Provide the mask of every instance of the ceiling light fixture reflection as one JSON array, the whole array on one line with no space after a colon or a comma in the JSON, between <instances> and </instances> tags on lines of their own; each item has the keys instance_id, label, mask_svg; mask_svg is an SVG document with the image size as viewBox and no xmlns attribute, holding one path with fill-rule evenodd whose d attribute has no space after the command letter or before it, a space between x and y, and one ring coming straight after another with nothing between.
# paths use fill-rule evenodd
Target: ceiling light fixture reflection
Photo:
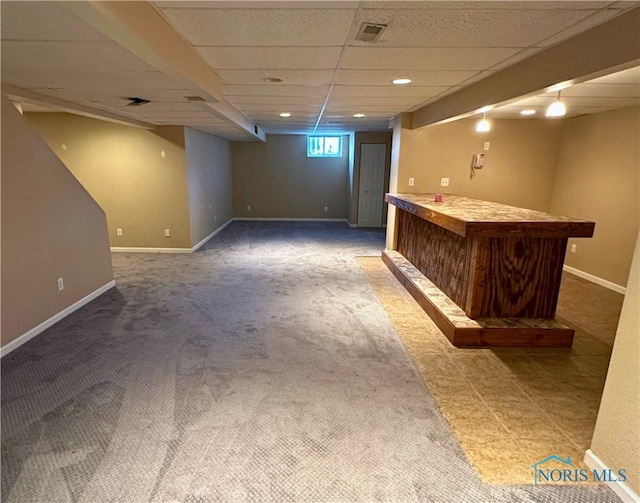
<instances>
[{"instance_id":1,"label":"ceiling light fixture reflection","mask_svg":"<svg viewBox=\"0 0 640 503\"><path fill-rule=\"evenodd\" d=\"M280 78L270 77L266 77L262 79L264 80L262 81L269 83L279 83L283 81L284 80Z\"/></svg>"},{"instance_id":2,"label":"ceiling light fixture reflection","mask_svg":"<svg viewBox=\"0 0 640 503\"><path fill-rule=\"evenodd\" d=\"M412 82L412 80L408 78L400 78L392 80L394 81L391 82L396 85L404 85L408 84Z\"/></svg>"},{"instance_id":3,"label":"ceiling light fixture reflection","mask_svg":"<svg viewBox=\"0 0 640 503\"><path fill-rule=\"evenodd\" d=\"M566 115L566 107L560 98L561 91L558 91L557 99L549 105L545 113L547 118L557 118L562 117Z\"/></svg>"},{"instance_id":4,"label":"ceiling light fixture reflection","mask_svg":"<svg viewBox=\"0 0 640 503\"><path fill-rule=\"evenodd\" d=\"M536 114L536 110L530 109L520 110L520 115L527 116L531 116Z\"/></svg>"},{"instance_id":5,"label":"ceiling light fixture reflection","mask_svg":"<svg viewBox=\"0 0 640 503\"><path fill-rule=\"evenodd\" d=\"M279 113L280 117L286 118L291 117L291 113L287 112Z\"/></svg>"},{"instance_id":6,"label":"ceiling light fixture reflection","mask_svg":"<svg viewBox=\"0 0 640 503\"><path fill-rule=\"evenodd\" d=\"M486 119L486 113L483 113L483 118L476 123L476 132L478 132L483 133L488 132L491 130L491 126L490 122Z\"/></svg>"},{"instance_id":7,"label":"ceiling light fixture reflection","mask_svg":"<svg viewBox=\"0 0 640 503\"><path fill-rule=\"evenodd\" d=\"M573 80L567 80L569 81L564 81L553 85L546 88L545 90L547 93L551 93L560 91L569 87L573 84Z\"/></svg>"},{"instance_id":8,"label":"ceiling light fixture reflection","mask_svg":"<svg viewBox=\"0 0 640 503\"><path fill-rule=\"evenodd\" d=\"M365 116L365 114L361 113L360 113L353 114L353 117L356 118L364 118Z\"/></svg>"}]
</instances>

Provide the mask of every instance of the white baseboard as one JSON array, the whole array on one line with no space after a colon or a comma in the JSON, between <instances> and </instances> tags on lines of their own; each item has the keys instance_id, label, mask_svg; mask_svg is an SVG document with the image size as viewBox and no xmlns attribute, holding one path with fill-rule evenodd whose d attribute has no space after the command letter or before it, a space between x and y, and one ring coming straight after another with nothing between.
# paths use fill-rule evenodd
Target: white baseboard
<instances>
[{"instance_id":1,"label":"white baseboard","mask_svg":"<svg viewBox=\"0 0 640 503\"><path fill-rule=\"evenodd\" d=\"M606 482L607 486L613 490L625 503L640 503L640 497L624 482ZM585 453L584 462L589 468L599 470L597 471L609 470L609 468L599 457L595 455L591 449L588 449Z\"/></svg>"},{"instance_id":2,"label":"white baseboard","mask_svg":"<svg viewBox=\"0 0 640 503\"><path fill-rule=\"evenodd\" d=\"M191 248L190 252L194 252L202 246L209 240L212 238L233 222L233 218L232 218L218 228L207 236L202 240Z\"/></svg>"},{"instance_id":3,"label":"white baseboard","mask_svg":"<svg viewBox=\"0 0 640 503\"><path fill-rule=\"evenodd\" d=\"M599 285L614 291L623 295L626 295L626 287L619 285L604 279L574 268L567 265L563 265L563 270L567 272Z\"/></svg>"},{"instance_id":4,"label":"white baseboard","mask_svg":"<svg viewBox=\"0 0 640 503\"><path fill-rule=\"evenodd\" d=\"M110 250L111 252L120 253L167 253L171 254L180 253L189 253L193 252L191 248L162 248L140 247L111 247Z\"/></svg>"},{"instance_id":5,"label":"white baseboard","mask_svg":"<svg viewBox=\"0 0 640 503\"><path fill-rule=\"evenodd\" d=\"M115 280L113 280L69 306L50 318L36 326L12 341L0 348L0 356L4 356L14 350L45 330L75 311L79 309L105 292L115 286Z\"/></svg>"},{"instance_id":6,"label":"white baseboard","mask_svg":"<svg viewBox=\"0 0 640 503\"><path fill-rule=\"evenodd\" d=\"M345 218L277 218L251 217L235 217L231 220L236 221L281 221L304 222L345 222L349 224L348 220Z\"/></svg>"}]
</instances>

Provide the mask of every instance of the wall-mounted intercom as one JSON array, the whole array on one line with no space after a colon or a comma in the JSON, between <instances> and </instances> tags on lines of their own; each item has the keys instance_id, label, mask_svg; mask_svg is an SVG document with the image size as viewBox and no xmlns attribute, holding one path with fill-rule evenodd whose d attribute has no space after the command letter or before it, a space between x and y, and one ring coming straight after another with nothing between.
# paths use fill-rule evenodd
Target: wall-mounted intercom
<instances>
[{"instance_id":1,"label":"wall-mounted intercom","mask_svg":"<svg viewBox=\"0 0 640 503\"><path fill-rule=\"evenodd\" d=\"M480 153L478 154L473 154L471 163L470 172L470 178L473 178L475 175L475 171L482 168L484 165L485 158L485 154L484 153Z\"/></svg>"}]
</instances>

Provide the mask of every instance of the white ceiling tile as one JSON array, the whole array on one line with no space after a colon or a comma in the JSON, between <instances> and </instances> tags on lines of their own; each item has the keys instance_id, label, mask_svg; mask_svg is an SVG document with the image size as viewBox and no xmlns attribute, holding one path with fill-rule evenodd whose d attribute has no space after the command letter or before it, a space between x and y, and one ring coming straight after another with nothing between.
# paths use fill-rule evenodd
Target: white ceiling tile
<instances>
[{"instance_id":1,"label":"white ceiling tile","mask_svg":"<svg viewBox=\"0 0 640 503\"><path fill-rule=\"evenodd\" d=\"M74 72L82 72L99 71L107 69L111 71L151 71L155 69L113 42L59 42L37 41L2 41L2 70L60 70Z\"/></svg>"},{"instance_id":2,"label":"white ceiling tile","mask_svg":"<svg viewBox=\"0 0 640 503\"><path fill-rule=\"evenodd\" d=\"M223 91L225 95L232 96L261 96L265 97L274 96L303 97L324 97L328 93L329 85L321 86L296 86L277 84L270 84L264 83L261 85L233 85L227 84L223 85Z\"/></svg>"},{"instance_id":3,"label":"white ceiling tile","mask_svg":"<svg viewBox=\"0 0 640 503\"><path fill-rule=\"evenodd\" d=\"M297 104L293 106L288 106L287 110L283 110L283 105L278 105L264 102L263 104L247 104L239 105L239 108L247 113L261 111L279 113L285 111L293 113L298 112L303 112L308 113L315 112L319 112L321 108L321 105L311 105Z\"/></svg>"},{"instance_id":4,"label":"white ceiling tile","mask_svg":"<svg viewBox=\"0 0 640 503\"><path fill-rule=\"evenodd\" d=\"M617 97L621 98L636 97L640 97L640 85L636 84L596 84L585 83L576 85L563 90L561 95L568 97Z\"/></svg>"},{"instance_id":5,"label":"white ceiling tile","mask_svg":"<svg viewBox=\"0 0 640 503\"><path fill-rule=\"evenodd\" d=\"M333 70L276 70L272 71L262 70L220 70L218 73L223 80L225 84L240 84L244 85L265 84L263 79L267 77L277 77L283 79L282 85L330 85L334 72ZM281 84L271 84L277 86Z\"/></svg>"},{"instance_id":6,"label":"white ceiling tile","mask_svg":"<svg viewBox=\"0 0 640 503\"><path fill-rule=\"evenodd\" d=\"M340 1L336 0L318 1L298 1L292 0L272 1L266 2L263 0L239 0L232 1L216 0L212 1L166 0L152 2L160 9L235 9L341 9L356 10L360 2L356 1Z\"/></svg>"},{"instance_id":7,"label":"white ceiling tile","mask_svg":"<svg viewBox=\"0 0 640 503\"><path fill-rule=\"evenodd\" d=\"M345 54L341 68L348 69L391 70L401 70L405 73L415 70L453 70L480 71L492 66L519 52L519 49L498 48L415 48L350 47Z\"/></svg>"},{"instance_id":8,"label":"white ceiling tile","mask_svg":"<svg viewBox=\"0 0 640 503\"><path fill-rule=\"evenodd\" d=\"M491 67L491 71L496 71L507 67L513 65L518 62L522 61L530 57L540 51L542 49L536 48L528 48L522 50Z\"/></svg>"},{"instance_id":9,"label":"white ceiling tile","mask_svg":"<svg viewBox=\"0 0 640 503\"><path fill-rule=\"evenodd\" d=\"M198 47L198 51L215 70L224 69L336 69L342 47Z\"/></svg>"},{"instance_id":10,"label":"white ceiling tile","mask_svg":"<svg viewBox=\"0 0 640 503\"><path fill-rule=\"evenodd\" d=\"M385 106L395 106L399 108L405 108L410 107L424 100L423 98L410 98L402 97L384 98L384 99L372 97L337 97L332 95L329 100L328 105L331 106L348 106L355 107L380 106L382 103Z\"/></svg>"},{"instance_id":11,"label":"white ceiling tile","mask_svg":"<svg viewBox=\"0 0 640 503\"><path fill-rule=\"evenodd\" d=\"M448 89L446 86L433 86L429 87L425 86L407 85L401 86L389 84L385 86L353 86L335 85L332 90L331 94L332 98L341 97L361 97L390 98L421 98L425 99L439 94Z\"/></svg>"},{"instance_id":12,"label":"white ceiling tile","mask_svg":"<svg viewBox=\"0 0 640 503\"><path fill-rule=\"evenodd\" d=\"M540 41L537 45L541 47L548 47L566 40L595 26L602 23L620 13L619 11L611 9L597 11L581 21L558 32L550 37Z\"/></svg>"},{"instance_id":13,"label":"white ceiling tile","mask_svg":"<svg viewBox=\"0 0 640 503\"><path fill-rule=\"evenodd\" d=\"M412 79L412 83L406 86L401 86L407 88L411 86L452 86L471 78L479 73L476 71L420 71L411 69L409 70L346 70L340 69L337 74L335 84L340 85L375 86L390 86L393 79L406 77Z\"/></svg>"},{"instance_id":14,"label":"white ceiling tile","mask_svg":"<svg viewBox=\"0 0 640 503\"><path fill-rule=\"evenodd\" d=\"M105 41L106 37L82 21L64 7L61 3L46 1L9 1L2 3L1 30L2 40L32 40L55 41Z\"/></svg>"},{"instance_id":15,"label":"white ceiling tile","mask_svg":"<svg viewBox=\"0 0 640 503\"><path fill-rule=\"evenodd\" d=\"M266 98L262 96L227 96L229 101L237 105L259 104L288 105L294 104L305 105L313 105L322 106L325 97L293 97L279 96Z\"/></svg>"},{"instance_id":16,"label":"white ceiling tile","mask_svg":"<svg viewBox=\"0 0 640 503\"><path fill-rule=\"evenodd\" d=\"M507 1L503 0L495 1L456 1L452 0L418 1L393 1L371 1L363 2L364 9L422 9L445 10L493 9L520 10L528 9L532 10L551 9L597 9L607 7L612 1L581 1L577 0L555 1L543 1L539 0L521 1Z\"/></svg>"},{"instance_id":17,"label":"white ceiling tile","mask_svg":"<svg viewBox=\"0 0 640 503\"><path fill-rule=\"evenodd\" d=\"M376 46L451 48L451 47L482 48L529 47L570 27L596 11L592 10L555 10L551 16L548 10L532 10L486 9L462 10L374 10L361 12L362 21L388 25L376 42ZM371 45L365 42L356 42L355 45Z\"/></svg>"},{"instance_id":18,"label":"white ceiling tile","mask_svg":"<svg viewBox=\"0 0 640 503\"><path fill-rule=\"evenodd\" d=\"M626 70L613 73L609 75L597 78L590 81L590 83L597 84L636 84L640 85L640 65Z\"/></svg>"},{"instance_id":19,"label":"white ceiling tile","mask_svg":"<svg viewBox=\"0 0 640 503\"><path fill-rule=\"evenodd\" d=\"M351 26L353 15L337 9L325 10L312 9L307 10L285 9L274 10L266 9L212 10L182 9L163 9L164 14L172 24L188 41L197 46L332 46L344 44Z\"/></svg>"},{"instance_id":20,"label":"white ceiling tile","mask_svg":"<svg viewBox=\"0 0 640 503\"><path fill-rule=\"evenodd\" d=\"M2 82L24 88L40 88L47 87L56 89L79 90L89 89L96 90L109 90L122 88L124 84L129 89L182 89L184 86L158 71L138 72L116 72L112 71L90 72L69 72L58 70L6 70L2 68Z\"/></svg>"}]
</instances>

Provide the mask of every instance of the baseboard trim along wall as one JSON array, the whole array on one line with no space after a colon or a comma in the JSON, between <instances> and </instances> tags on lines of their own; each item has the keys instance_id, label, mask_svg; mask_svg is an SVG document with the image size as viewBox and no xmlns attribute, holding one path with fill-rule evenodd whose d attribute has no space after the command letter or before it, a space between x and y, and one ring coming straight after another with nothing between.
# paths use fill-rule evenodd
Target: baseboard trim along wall
<instances>
[{"instance_id":1,"label":"baseboard trim along wall","mask_svg":"<svg viewBox=\"0 0 640 503\"><path fill-rule=\"evenodd\" d=\"M229 219L229 220L215 230L191 248L191 252L194 252L202 246L209 240L212 238L233 222L233 219Z\"/></svg>"},{"instance_id":2,"label":"baseboard trim along wall","mask_svg":"<svg viewBox=\"0 0 640 503\"><path fill-rule=\"evenodd\" d=\"M640 503L640 497L624 482L606 482L607 486L615 492L617 496L619 496L624 503ZM584 462L589 468L597 470L600 472L611 469L596 455L595 455L591 449L586 450L584 458Z\"/></svg>"},{"instance_id":3,"label":"baseboard trim along wall","mask_svg":"<svg viewBox=\"0 0 640 503\"><path fill-rule=\"evenodd\" d=\"M0 358L4 356L30 340L34 337L64 318L90 302L115 286L115 280L113 280L69 306L50 318L36 326L4 346L0 350Z\"/></svg>"},{"instance_id":4,"label":"baseboard trim along wall","mask_svg":"<svg viewBox=\"0 0 640 503\"><path fill-rule=\"evenodd\" d=\"M626 295L626 287L619 285L604 279L574 268L567 265L563 265L563 270L567 272L599 285L614 291L623 295Z\"/></svg>"},{"instance_id":5,"label":"baseboard trim along wall","mask_svg":"<svg viewBox=\"0 0 640 503\"><path fill-rule=\"evenodd\" d=\"M109 251L116 253L174 253L191 253L193 249L189 248L162 248L140 247L111 247Z\"/></svg>"},{"instance_id":6,"label":"baseboard trim along wall","mask_svg":"<svg viewBox=\"0 0 640 503\"><path fill-rule=\"evenodd\" d=\"M257 217L235 217L231 220L236 221L281 221L304 222L345 222L350 225L349 221L345 218L280 218L274 217L276 218L267 217L269 218Z\"/></svg>"}]
</instances>

